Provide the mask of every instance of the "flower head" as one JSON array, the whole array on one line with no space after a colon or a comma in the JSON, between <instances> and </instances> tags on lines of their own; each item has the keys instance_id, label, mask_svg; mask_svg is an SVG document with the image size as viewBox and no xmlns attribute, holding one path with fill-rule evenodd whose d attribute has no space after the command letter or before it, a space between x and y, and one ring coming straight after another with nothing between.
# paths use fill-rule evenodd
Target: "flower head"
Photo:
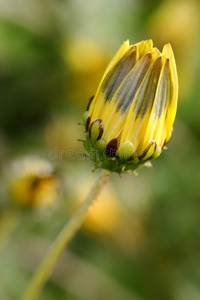
<instances>
[{"instance_id":1,"label":"flower head","mask_svg":"<svg viewBox=\"0 0 200 300\"><path fill-rule=\"evenodd\" d=\"M154 47L151 40L143 41L131 46L128 40L122 44L122 45L108 66L105 72L95 95L90 100L86 111L83 116L83 120L86 131L86 137L85 148L89 152L91 159L95 161L97 165L103 168L118 172L126 172L130 170L134 170L143 164L148 160L159 156L165 144L170 140L171 136L172 128L176 113L178 92L178 83L176 65L173 52L170 44L165 44L161 54L158 49Z\"/></svg>"},{"instance_id":2,"label":"flower head","mask_svg":"<svg viewBox=\"0 0 200 300\"><path fill-rule=\"evenodd\" d=\"M31 208L45 208L49 207L54 204L58 195L58 177L54 173L53 167L48 161L35 157L26 157L23 159L15 160L11 166L9 170L9 174L10 178L9 183L9 189L10 195L16 204L22 207Z\"/></svg>"}]
</instances>

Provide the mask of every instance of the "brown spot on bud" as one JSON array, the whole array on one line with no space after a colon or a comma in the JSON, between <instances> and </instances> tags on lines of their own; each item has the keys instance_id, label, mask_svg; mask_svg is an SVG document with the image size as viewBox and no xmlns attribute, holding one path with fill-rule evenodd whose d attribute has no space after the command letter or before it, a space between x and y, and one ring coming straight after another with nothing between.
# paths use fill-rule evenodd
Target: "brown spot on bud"
<instances>
[{"instance_id":1,"label":"brown spot on bud","mask_svg":"<svg viewBox=\"0 0 200 300\"><path fill-rule=\"evenodd\" d=\"M117 138L113 139L107 144L106 150L106 154L110 156L111 157L115 157L116 155L116 154L118 147L118 143Z\"/></svg>"}]
</instances>

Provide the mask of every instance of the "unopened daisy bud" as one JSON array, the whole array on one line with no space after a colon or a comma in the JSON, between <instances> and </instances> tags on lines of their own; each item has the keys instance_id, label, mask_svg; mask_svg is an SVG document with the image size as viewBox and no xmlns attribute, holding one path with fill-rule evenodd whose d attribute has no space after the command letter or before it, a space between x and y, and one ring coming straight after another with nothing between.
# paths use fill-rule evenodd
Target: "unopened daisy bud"
<instances>
[{"instance_id":1,"label":"unopened daisy bud","mask_svg":"<svg viewBox=\"0 0 200 300\"><path fill-rule=\"evenodd\" d=\"M122 45L110 63L105 72L95 95L90 100L87 109L87 113L84 114L83 121L85 125L86 135L86 150L90 153L97 153L90 158L96 162L97 166L120 173L133 171L150 159L156 158L160 155L165 144L170 140L177 107L178 89L178 82L176 66L173 52L170 44L165 45L161 53L158 49L154 47L151 40L143 41L134 45L130 45L128 40L122 44Z\"/></svg>"}]
</instances>

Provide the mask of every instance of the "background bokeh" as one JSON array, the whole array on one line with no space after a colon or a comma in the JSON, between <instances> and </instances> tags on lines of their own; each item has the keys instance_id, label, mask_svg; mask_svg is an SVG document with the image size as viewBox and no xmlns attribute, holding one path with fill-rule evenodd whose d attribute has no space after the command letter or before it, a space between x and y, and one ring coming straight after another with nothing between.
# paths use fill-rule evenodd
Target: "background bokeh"
<instances>
[{"instance_id":1,"label":"background bokeh","mask_svg":"<svg viewBox=\"0 0 200 300\"><path fill-rule=\"evenodd\" d=\"M200 104L199 100L200 90L200 34L199 0L168 0L162 1L132 0L45 0L0 0L0 162L1 166L0 193L0 300L18 300L38 264L45 254L49 246L75 209L82 200L98 176L98 171L92 172L93 164L84 156L82 143L76 140L83 138L83 127L78 125L89 99L96 91L99 81L108 62L124 40L129 38L132 44L152 37L155 46L161 49L165 43L170 42L174 50L178 69L180 88L178 111L172 140L169 145L169 151L164 151L161 157L154 162L154 168L150 169L144 168L139 171L139 178L129 175L120 176L113 174L111 180L91 209L83 227L67 248L50 279L39 296L39 300L111 300L200 300Z\"/></svg>"}]
</instances>

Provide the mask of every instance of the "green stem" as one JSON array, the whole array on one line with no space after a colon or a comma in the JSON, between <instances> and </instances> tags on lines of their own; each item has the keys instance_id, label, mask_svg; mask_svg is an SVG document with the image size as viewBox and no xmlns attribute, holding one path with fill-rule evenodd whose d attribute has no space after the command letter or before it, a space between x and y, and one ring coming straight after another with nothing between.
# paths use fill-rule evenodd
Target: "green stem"
<instances>
[{"instance_id":1,"label":"green stem","mask_svg":"<svg viewBox=\"0 0 200 300\"><path fill-rule=\"evenodd\" d=\"M88 210L100 192L102 188L109 178L109 171L102 171L102 172L91 190L88 195L76 211L69 220L67 224L63 228L50 248L47 254L36 271L22 297L21 300L32 300L36 298L47 280L51 274L56 263L65 248L81 226L87 214Z\"/></svg>"}]
</instances>

